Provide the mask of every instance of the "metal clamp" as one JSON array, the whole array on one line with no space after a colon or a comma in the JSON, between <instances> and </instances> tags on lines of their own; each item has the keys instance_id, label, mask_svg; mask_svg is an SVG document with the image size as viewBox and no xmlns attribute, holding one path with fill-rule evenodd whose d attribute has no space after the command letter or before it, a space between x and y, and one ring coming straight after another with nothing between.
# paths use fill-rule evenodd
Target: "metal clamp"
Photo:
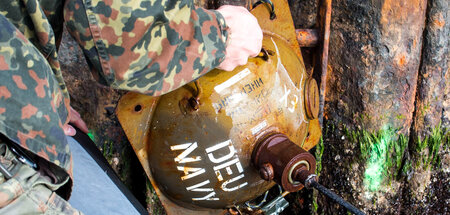
<instances>
[{"instance_id":1,"label":"metal clamp","mask_svg":"<svg viewBox=\"0 0 450 215\"><path fill-rule=\"evenodd\" d=\"M4 162L6 161L7 164L0 162L0 172L6 180L10 179L11 178L18 172L20 168L23 165L18 159L13 152L14 156L8 156L7 158L3 157L6 155L6 152L10 151L12 152L11 148L6 144L4 145L0 146L3 147L4 147L5 153L5 155L1 155L0 154L1 158L0 160ZM8 149L9 147L9 151Z\"/></svg>"},{"instance_id":2,"label":"metal clamp","mask_svg":"<svg viewBox=\"0 0 450 215\"><path fill-rule=\"evenodd\" d=\"M249 201L245 203L245 206L247 206L247 210L251 211L261 208L263 205L267 200L268 194L269 194L269 190L267 191L266 191L263 198L260 202L259 204L253 204ZM278 184L279 191L279 195L282 195L283 193L282 187L279 185Z\"/></svg>"},{"instance_id":3,"label":"metal clamp","mask_svg":"<svg viewBox=\"0 0 450 215\"><path fill-rule=\"evenodd\" d=\"M285 199L283 195L280 195L272 201L270 202L262 208L262 211L267 215L277 215L279 214L285 209L289 206L289 202Z\"/></svg>"},{"instance_id":4,"label":"metal clamp","mask_svg":"<svg viewBox=\"0 0 450 215\"><path fill-rule=\"evenodd\" d=\"M7 180L11 178L12 178L13 174L1 163L0 164L0 172L4 177Z\"/></svg>"},{"instance_id":5,"label":"metal clamp","mask_svg":"<svg viewBox=\"0 0 450 215\"><path fill-rule=\"evenodd\" d=\"M38 170L38 166L36 162L30 157L26 154L27 153L20 148L21 147L14 145L17 143L9 143L7 144L10 150L16 157L21 163L26 164L33 168L34 170Z\"/></svg>"}]
</instances>

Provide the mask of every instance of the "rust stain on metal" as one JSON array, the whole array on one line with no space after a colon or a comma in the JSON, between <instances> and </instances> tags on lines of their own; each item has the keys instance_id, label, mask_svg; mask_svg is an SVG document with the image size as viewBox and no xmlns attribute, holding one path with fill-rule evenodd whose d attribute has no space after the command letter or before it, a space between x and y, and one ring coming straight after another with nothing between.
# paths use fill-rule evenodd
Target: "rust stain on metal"
<instances>
[{"instance_id":1,"label":"rust stain on metal","mask_svg":"<svg viewBox=\"0 0 450 215\"><path fill-rule=\"evenodd\" d=\"M254 8L251 12L258 20L258 22L263 30L264 33L277 35L277 36L285 39L291 47L294 52L300 57L301 55L300 49L298 44L294 25L290 11L289 4L284 0L274 0L273 3L275 7L275 12L278 16L273 20L268 22L270 15L270 11L266 7L260 6Z\"/></svg>"},{"instance_id":2,"label":"rust stain on metal","mask_svg":"<svg viewBox=\"0 0 450 215\"><path fill-rule=\"evenodd\" d=\"M308 134L307 138L305 140L304 144L300 146L305 150L308 151L314 147L319 141L322 135L321 130L320 124L318 119L314 119L309 121Z\"/></svg>"},{"instance_id":3,"label":"rust stain on metal","mask_svg":"<svg viewBox=\"0 0 450 215\"><path fill-rule=\"evenodd\" d=\"M275 82L278 62L277 56L269 56L267 61L260 58L249 59L249 63L245 66L239 67L234 72L212 71L199 79L203 91L199 109L183 115L174 104L186 97L192 97L195 93L195 88L192 83L162 97L151 126L150 153L156 157L149 156L155 180L161 182L160 186L169 195L174 195L174 190L178 190L183 193L182 201L177 203L187 202L191 199L206 196L206 193L194 193L187 190L181 191L180 186L191 187L205 180L205 188L212 188L214 197L221 200L213 202L194 202L197 206L218 208L232 205L256 197L271 187L274 183L266 182L262 183L257 170L249 164L250 156L258 135L272 129L286 133L301 145L306 137L308 127L307 123L303 123L297 128L290 124L295 117L287 117L288 109L279 105L279 98L288 91L294 92L296 86L305 86L305 81L296 71L301 64L295 53L281 39L273 38L283 56L292 56L292 60L282 60L285 66L295 78L290 80L288 74L281 77L284 82ZM177 156L183 151L176 148L192 146L192 157L198 161L191 163L189 167L203 169L200 177L186 177L191 171L177 171L175 164L171 169L161 165ZM232 165L230 173L224 172L220 174L212 170L215 164L210 161L210 157L222 157L231 155L216 162L227 161L238 162L239 169ZM221 191L227 186L226 181L239 177L236 173L242 174L242 178L234 180L231 187L242 184L242 188L238 188L228 191ZM270 38L265 38L264 47L269 50L275 50L275 46ZM221 146L216 149L210 151L217 154L205 154L205 150L217 145ZM292 84L292 88L285 88L279 83ZM170 146L177 152L172 154ZM272 94L274 89L280 94ZM180 181L180 177L184 176L185 180ZM301 118L305 118L303 110ZM229 192L238 192L230 195ZM240 100L236 103L233 99ZM303 76L307 76L303 70Z\"/></svg>"},{"instance_id":4,"label":"rust stain on metal","mask_svg":"<svg viewBox=\"0 0 450 215\"><path fill-rule=\"evenodd\" d=\"M283 189L289 192L295 192L305 187L301 183L295 180L297 171L301 169L307 171L312 175L315 171L316 162L314 158L311 154L295 144L285 135L280 133L275 133L266 136L259 141L252 154L252 162L257 168L266 169L268 165L273 168L274 174L274 179L278 184L282 185Z\"/></svg>"},{"instance_id":5,"label":"rust stain on metal","mask_svg":"<svg viewBox=\"0 0 450 215\"><path fill-rule=\"evenodd\" d=\"M258 170L251 165L251 155L258 139L270 132L284 133L298 148L303 147L302 153L316 145L321 135L321 130L317 119L309 120L315 116L316 98L317 94L307 81L308 76L305 70L287 0L274 0L276 18L270 22L267 7L257 6L251 11L257 18L264 32L263 46L266 51L265 56L249 59L249 64L237 68L232 72L212 71L196 81L163 96L156 98L130 92L120 100L117 112L118 118L150 180L168 214L174 215L191 213L204 214L219 214L227 211L210 209L200 212L193 212L201 207L220 208L229 207L238 201L256 197L275 184L271 182L266 182L260 179ZM195 199L220 197L220 202L211 201L200 204ZM239 195L230 195L220 190L230 188L239 189ZM240 101L236 107L230 106L231 99L240 96L247 99ZM220 162L225 163L236 162L225 171L217 166ZM282 81L274 84L275 72ZM272 103L266 101L269 94L273 99ZM278 90L279 95L272 94L272 90ZM309 109L309 119L306 115L307 104ZM270 169L267 170L268 179L271 178ZM186 194L186 190L198 190ZM212 190L217 193L203 193Z\"/></svg>"},{"instance_id":6,"label":"rust stain on metal","mask_svg":"<svg viewBox=\"0 0 450 215\"><path fill-rule=\"evenodd\" d=\"M148 153L150 124L156 107L158 103L159 97L153 97L137 93L131 92L122 97L118 105L116 112L118 118L127 136L130 143L152 184L161 202L166 210L167 214L174 215L194 214L203 215L208 215L225 214L225 210L219 210L197 211L188 209L180 206L171 201L158 187L152 175L148 161ZM136 108L140 110L136 112Z\"/></svg>"},{"instance_id":7,"label":"rust stain on metal","mask_svg":"<svg viewBox=\"0 0 450 215\"><path fill-rule=\"evenodd\" d=\"M274 176L274 172L273 167L270 163L264 163L260 168L259 172L261 177L262 178L267 181L273 180Z\"/></svg>"},{"instance_id":8,"label":"rust stain on metal","mask_svg":"<svg viewBox=\"0 0 450 215\"><path fill-rule=\"evenodd\" d=\"M300 47L314 47L318 45L319 41L319 30L317 29L296 29L296 35L298 43Z\"/></svg>"},{"instance_id":9,"label":"rust stain on metal","mask_svg":"<svg viewBox=\"0 0 450 215\"><path fill-rule=\"evenodd\" d=\"M158 97L151 97L136 93L128 93L121 98L117 107L116 113L121 125L125 132L134 150L137 154L140 161L146 171L147 175L150 173L147 160L146 145L146 140L148 139L149 129L150 122L158 101Z\"/></svg>"},{"instance_id":10,"label":"rust stain on metal","mask_svg":"<svg viewBox=\"0 0 450 215\"><path fill-rule=\"evenodd\" d=\"M329 45L330 31L330 27L332 7L332 0L322 0L319 10L319 26L323 34L322 53L320 59L320 65L319 72L321 73L320 88L320 93L319 108L320 106L319 115L319 119L320 125L323 125L323 119L324 109L325 97L327 76L328 58Z\"/></svg>"},{"instance_id":11,"label":"rust stain on metal","mask_svg":"<svg viewBox=\"0 0 450 215\"><path fill-rule=\"evenodd\" d=\"M388 31L396 30L391 27L397 24L404 23L407 21L415 21L410 19L411 14L418 14L422 13L424 7L426 7L426 1L422 0L384 0L381 10L381 15L380 22L383 26L383 30Z\"/></svg>"},{"instance_id":12,"label":"rust stain on metal","mask_svg":"<svg viewBox=\"0 0 450 215\"><path fill-rule=\"evenodd\" d=\"M307 80L305 87L305 105L306 113L309 119L314 119L318 118L319 110L319 92L318 88L317 83L313 78L311 78Z\"/></svg>"}]
</instances>

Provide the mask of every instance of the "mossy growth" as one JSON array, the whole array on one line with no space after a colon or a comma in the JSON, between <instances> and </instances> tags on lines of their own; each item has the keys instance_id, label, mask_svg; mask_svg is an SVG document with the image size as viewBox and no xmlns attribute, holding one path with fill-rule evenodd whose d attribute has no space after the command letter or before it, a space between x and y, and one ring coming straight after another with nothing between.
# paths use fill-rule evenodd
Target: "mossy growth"
<instances>
[{"instance_id":1,"label":"mossy growth","mask_svg":"<svg viewBox=\"0 0 450 215\"><path fill-rule=\"evenodd\" d=\"M166 212L159 199L154 189L149 180L148 179L146 183L147 197L146 201L147 203L147 207L149 210L149 214L154 215L165 215L166 213Z\"/></svg>"},{"instance_id":2,"label":"mossy growth","mask_svg":"<svg viewBox=\"0 0 450 215\"><path fill-rule=\"evenodd\" d=\"M91 131L87 134L92 141L99 147L99 149L102 153L103 157L107 160L110 165L112 164L112 160L114 151L114 142L112 141L103 141L103 143L101 146L97 145L97 142L101 142L102 141L98 139L100 138L93 130L89 130Z\"/></svg>"},{"instance_id":3,"label":"mossy growth","mask_svg":"<svg viewBox=\"0 0 450 215\"><path fill-rule=\"evenodd\" d=\"M315 148L314 154L316 159L316 168L315 173L319 178L323 167L322 163L323 160L322 160L325 147L324 141L323 137L328 137L330 133L334 132L335 128L335 125L329 121L327 121L326 126L324 126L323 132L322 136L319 141ZM314 189L313 191L312 206L312 213L314 214L318 214L318 207L319 209L318 200L318 195L319 195L318 191Z\"/></svg>"},{"instance_id":4,"label":"mossy growth","mask_svg":"<svg viewBox=\"0 0 450 215\"><path fill-rule=\"evenodd\" d=\"M322 168L322 158L324 150L324 143L323 138L321 138L316 146L315 154L316 162L316 168L315 173L319 178Z\"/></svg>"},{"instance_id":5,"label":"mossy growth","mask_svg":"<svg viewBox=\"0 0 450 215\"><path fill-rule=\"evenodd\" d=\"M441 147L441 145L445 151L449 147L450 135L448 128L442 128L440 123L438 126L431 131L431 135L426 137L422 141L419 137L416 141L416 146L415 153L420 156L420 160L416 163L416 167L421 167L425 169L430 169L433 167L437 169L441 167L441 158L438 153ZM428 153L424 153L427 149Z\"/></svg>"},{"instance_id":6,"label":"mossy growth","mask_svg":"<svg viewBox=\"0 0 450 215\"><path fill-rule=\"evenodd\" d=\"M315 173L319 178L322 168L322 158L324 150L324 144L323 137L322 137L319 142L316 146L315 152L316 164L316 168ZM313 193L312 206L312 210L314 214L317 214L318 209L318 205L317 198L318 194L317 190L314 190Z\"/></svg>"},{"instance_id":7,"label":"mossy growth","mask_svg":"<svg viewBox=\"0 0 450 215\"><path fill-rule=\"evenodd\" d=\"M364 183L366 188L370 191L378 191L382 185L390 185L392 181L400 179L402 175L406 175L412 167L411 161L407 159L409 137L402 134L398 134L397 129L388 128L380 130L377 132L370 132L363 130L358 130L350 131L344 127L344 132L350 141L359 145L360 153L360 160L366 161L366 169L364 173ZM422 140L417 141L415 152L420 155L420 163L415 161L416 167L424 168L439 167L440 163L440 158L438 153L441 146L447 148L449 144L449 135L448 131L440 126L434 128L431 135ZM428 148L428 154L422 152Z\"/></svg>"},{"instance_id":8,"label":"mossy growth","mask_svg":"<svg viewBox=\"0 0 450 215\"><path fill-rule=\"evenodd\" d=\"M364 173L364 184L366 188L371 191L377 191L383 183L391 183L391 181L396 179L402 171L402 161L404 160L409 138L401 134L399 136L396 130L392 129L384 129L377 132L370 132L363 130L350 131L344 128L344 132L351 142L359 145L360 153L360 160L366 161L366 169Z\"/></svg>"},{"instance_id":9,"label":"mossy growth","mask_svg":"<svg viewBox=\"0 0 450 215\"><path fill-rule=\"evenodd\" d=\"M112 141L104 141L102 146L101 149L103 155L107 160L111 165L111 160L113 157L114 150L113 143Z\"/></svg>"},{"instance_id":10,"label":"mossy growth","mask_svg":"<svg viewBox=\"0 0 450 215\"><path fill-rule=\"evenodd\" d=\"M359 137L361 138L358 141L360 148L361 156L367 163L366 169L364 175L364 185L371 191L377 191L381 185L386 179L388 183L397 178L402 166L400 166L405 155L408 144L408 138L402 135L397 136L395 131L391 129L385 129L375 133L369 133L365 131L361 131Z\"/></svg>"},{"instance_id":11,"label":"mossy growth","mask_svg":"<svg viewBox=\"0 0 450 215\"><path fill-rule=\"evenodd\" d=\"M407 117L404 115L400 114L396 116L396 119L401 120L405 119Z\"/></svg>"}]
</instances>

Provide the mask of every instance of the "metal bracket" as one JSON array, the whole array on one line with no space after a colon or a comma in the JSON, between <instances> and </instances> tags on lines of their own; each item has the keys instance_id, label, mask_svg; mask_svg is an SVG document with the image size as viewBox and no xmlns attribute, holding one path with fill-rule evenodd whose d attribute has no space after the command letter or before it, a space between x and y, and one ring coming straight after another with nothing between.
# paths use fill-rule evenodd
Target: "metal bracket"
<instances>
[{"instance_id":1,"label":"metal bracket","mask_svg":"<svg viewBox=\"0 0 450 215\"><path fill-rule=\"evenodd\" d=\"M289 204L287 200L285 199L283 195L281 195L276 198L263 207L262 210L266 215L276 215L280 214L283 210L289 206Z\"/></svg>"}]
</instances>

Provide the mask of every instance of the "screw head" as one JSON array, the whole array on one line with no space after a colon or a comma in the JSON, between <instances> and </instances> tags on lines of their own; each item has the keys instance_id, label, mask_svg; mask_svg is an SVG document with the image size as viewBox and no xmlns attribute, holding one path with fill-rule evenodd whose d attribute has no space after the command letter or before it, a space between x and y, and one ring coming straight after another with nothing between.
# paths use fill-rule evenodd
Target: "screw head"
<instances>
[{"instance_id":1,"label":"screw head","mask_svg":"<svg viewBox=\"0 0 450 215\"><path fill-rule=\"evenodd\" d=\"M274 171L272 165L270 163L266 163L262 165L259 170L259 175L260 173L261 178L267 181L273 180L274 176Z\"/></svg>"}]
</instances>

